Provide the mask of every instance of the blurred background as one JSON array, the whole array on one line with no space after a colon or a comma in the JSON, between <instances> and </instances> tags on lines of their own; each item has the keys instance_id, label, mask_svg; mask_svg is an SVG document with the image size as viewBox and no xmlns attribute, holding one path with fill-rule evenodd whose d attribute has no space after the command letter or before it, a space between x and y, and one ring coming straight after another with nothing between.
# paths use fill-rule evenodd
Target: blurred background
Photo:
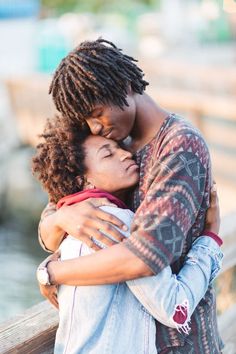
<instances>
[{"instance_id":1,"label":"blurred background","mask_svg":"<svg viewBox=\"0 0 236 354\"><path fill-rule=\"evenodd\" d=\"M236 332L233 320L236 314L235 268L236 258L236 76L236 2L232 0L118 0L86 0L0 0L0 270L0 318L1 322L42 300L38 290L35 278L35 268L46 254L41 250L37 240L37 226L41 211L47 202L47 197L38 184L31 176L30 163L37 140L37 136L41 131L46 118L51 116L55 111L48 93L50 78L61 59L78 43L87 39L96 39L100 36L113 41L128 54L133 56L139 60L139 66L143 69L150 84L147 91L161 105L169 111L180 113L190 120L201 130L209 145L212 157L214 174L218 187L221 206L222 224L221 233L225 238L224 249L226 256L222 274L215 285L217 290L219 319L222 333L227 327L227 353L236 353L232 337Z\"/></svg>"}]
</instances>

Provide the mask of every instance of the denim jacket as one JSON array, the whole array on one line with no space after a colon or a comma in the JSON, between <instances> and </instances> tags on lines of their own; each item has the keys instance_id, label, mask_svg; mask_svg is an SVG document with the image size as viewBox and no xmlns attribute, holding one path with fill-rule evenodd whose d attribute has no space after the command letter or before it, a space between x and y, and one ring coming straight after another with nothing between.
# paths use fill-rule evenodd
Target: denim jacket
<instances>
[{"instance_id":1,"label":"denim jacket","mask_svg":"<svg viewBox=\"0 0 236 354\"><path fill-rule=\"evenodd\" d=\"M171 268L167 267L157 275L133 280L124 283L94 286L60 286L58 296L60 310L59 315L60 319L56 337L54 354L63 354L152 354L157 353L155 341L156 337L156 330L155 319L167 326L175 328L186 333L190 331L190 318L195 308L205 293L208 287L219 271L223 255L220 248L214 240L205 236L201 236L193 244L186 258L185 263L178 275L172 274ZM87 246L71 236L68 236L61 245L61 259L67 259L87 255L93 252ZM115 215L130 227L134 213L128 210L107 206L102 209Z\"/></svg>"}]
</instances>

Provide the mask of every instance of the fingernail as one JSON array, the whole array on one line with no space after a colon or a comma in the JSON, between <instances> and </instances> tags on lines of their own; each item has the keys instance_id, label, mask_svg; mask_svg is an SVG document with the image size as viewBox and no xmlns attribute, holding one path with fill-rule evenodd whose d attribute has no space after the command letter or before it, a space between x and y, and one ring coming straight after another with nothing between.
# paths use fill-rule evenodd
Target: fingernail
<instances>
[{"instance_id":1,"label":"fingernail","mask_svg":"<svg viewBox=\"0 0 236 354\"><path fill-rule=\"evenodd\" d=\"M128 231L128 229L127 225L123 225L122 229L125 231Z\"/></svg>"}]
</instances>

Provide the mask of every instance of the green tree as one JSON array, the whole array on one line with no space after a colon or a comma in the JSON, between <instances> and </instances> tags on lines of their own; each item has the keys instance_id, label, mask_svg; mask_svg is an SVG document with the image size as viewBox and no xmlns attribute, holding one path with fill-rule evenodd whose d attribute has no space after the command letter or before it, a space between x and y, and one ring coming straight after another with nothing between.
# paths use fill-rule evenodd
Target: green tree
<instances>
[{"instance_id":1,"label":"green tree","mask_svg":"<svg viewBox=\"0 0 236 354\"><path fill-rule=\"evenodd\" d=\"M46 8L52 9L59 13L62 13L68 11L79 10L93 12L97 13L102 11L111 10L115 11L117 8L118 12L122 7L124 9L133 7L135 11L136 7L143 8L155 7L159 5L159 0L120 0L118 3L117 0L86 0L88 1L80 0L42 0L42 5Z\"/></svg>"}]
</instances>

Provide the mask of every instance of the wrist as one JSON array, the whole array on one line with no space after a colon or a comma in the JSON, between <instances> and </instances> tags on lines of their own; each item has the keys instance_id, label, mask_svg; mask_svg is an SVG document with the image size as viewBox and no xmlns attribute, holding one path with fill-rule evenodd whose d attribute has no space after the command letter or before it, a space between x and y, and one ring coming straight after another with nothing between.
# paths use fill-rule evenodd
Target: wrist
<instances>
[{"instance_id":1,"label":"wrist","mask_svg":"<svg viewBox=\"0 0 236 354\"><path fill-rule=\"evenodd\" d=\"M44 286L48 286L52 285L50 277L48 270L48 266L51 261L52 260L47 258L46 260L41 263L37 269L37 274L36 272L38 282L42 285Z\"/></svg>"},{"instance_id":2,"label":"wrist","mask_svg":"<svg viewBox=\"0 0 236 354\"><path fill-rule=\"evenodd\" d=\"M56 283L55 274L55 270L54 272L55 267L54 266L57 262L58 261L54 261L52 260L48 262L47 266L47 270L49 275L50 283L52 285L57 285Z\"/></svg>"},{"instance_id":3,"label":"wrist","mask_svg":"<svg viewBox=\"0 0 236 354\"><path fill-rule=\"evenodd\" d=\"M218 222L205 222L205 226L204 229L214 233L218 235L220 227L220 223Z\"/></svg>"}]
</instances>

